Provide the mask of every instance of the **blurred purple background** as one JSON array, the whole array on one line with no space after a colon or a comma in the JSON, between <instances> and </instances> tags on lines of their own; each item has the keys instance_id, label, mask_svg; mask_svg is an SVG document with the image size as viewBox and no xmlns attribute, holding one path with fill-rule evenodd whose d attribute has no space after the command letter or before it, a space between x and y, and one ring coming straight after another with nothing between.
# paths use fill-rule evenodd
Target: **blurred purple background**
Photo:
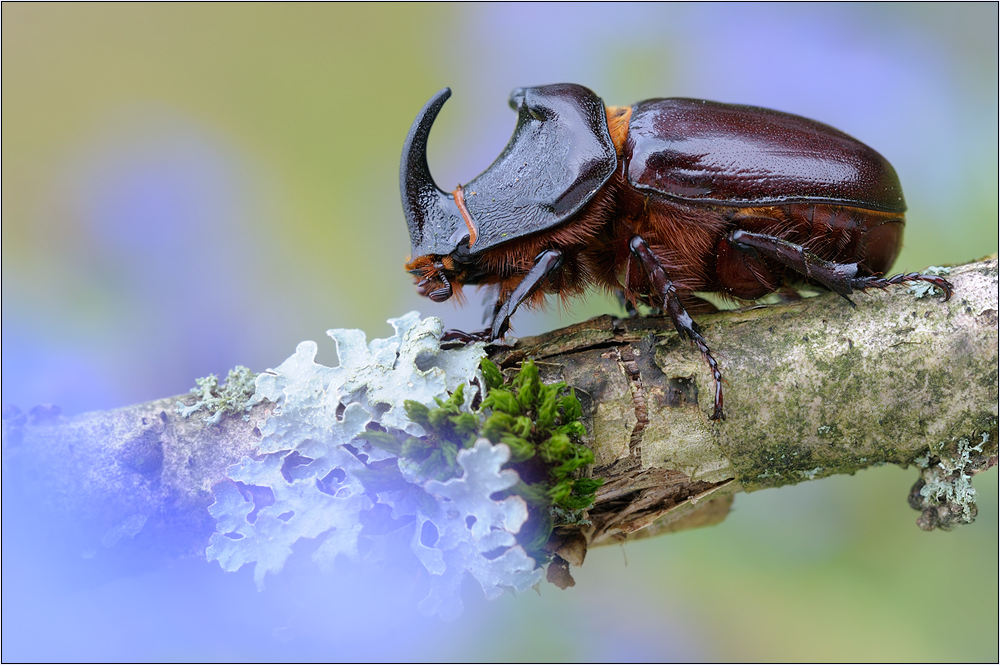
<instances>
[{"instance_id":1,"label":"blurred purple background","mask_svg":"<svg viewBox=\"0 0 1000 665\"><path fill-rule=\"evenodd\" d=\"M336 362L328 327L363 328L373 338L391 334L384 320L413 309L443 317L448 327L477 328L483 311L474 293L464 309L419 298L401 266L409 249L397 185L399 150L415 114L432 93L448 84L454 91L431 135L430 160L435 179L445 188L472 179L500 153L515 124L506 97L513 87L564 81L582 83L616 106L658 96L685 96L764 106L816 118L871 144L898 169L909 205L907 235L898 271L964 261L997 251L997 4L425 5L5 4L3 10L2 322L4 407L56 402L69 415L187 392L195 378L243 364L257 371L280 364L303 338L320 341L320 362ZM33 551L4 541L3 651L5 660L989 660L997 658L997 473L976 478L983 495L978 523L949 534L918 532L904 500L915 473L887 468L738 498L734 514L720 527L592 553L572 590L485 603L471 587L466 616L448 627L423 620L395 593L303 567L271 580L264 594L255 592L247 570L226 576L214 565L192 562L80 588L65 588L35 562ZM594 296L565 311L518 314L516 332L528 335L616 309L614 303ZM922 629L930 617L975 636L944 643ZM978 570L976 585L963 580L963 570Z\"/></svg>"}]
</instances>

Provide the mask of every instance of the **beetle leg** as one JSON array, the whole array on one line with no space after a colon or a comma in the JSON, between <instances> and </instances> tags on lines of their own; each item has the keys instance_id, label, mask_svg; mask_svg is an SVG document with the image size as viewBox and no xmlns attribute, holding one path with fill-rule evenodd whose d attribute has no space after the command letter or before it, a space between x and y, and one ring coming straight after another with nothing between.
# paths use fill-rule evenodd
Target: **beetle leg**
<instances>
[{"instance_id":1,"label":"beetle leg","mask_svg":"<svg viewBox=\"0 0 1000 665\"><path fill-rule=\"evenodd\" d=\"M635 235L630 242L629 247L632 254L644 268L652 287L662 299L662 309L669 314L681 338L687 337L698 347L712 372L715 383L715 399L712 420L724 420L722 384L722 375L718 365L697 326L682 304L672 283L668 278L660 262L652 252L644 239Z\"/></svg>"},{"instance_id":2,"label":"beetle leg","mask_svg":"<svg viewBox=\"0 0 1000 665\"><path fill-rule=\"evenodd\" d=\"M492 339L498 339L504 335L509 327L509 320L521 303L536 291L547 276L562 265L563 253L555 248L544 251L536 257L534 266L530 270L518 284L508 298L497 309L491 328Z\"/></svg>"},{"instance_id":3,"label":"beetle leg","mask_svg":"<svg viewBox=\"0 0 1000 665\"><path fill-rule=\"evenodd\" d=\"M542 279L561 264L562 253L555 250L549 250L539 255L533 268L518 285L506 301L498 300L484 312L484 322L493 321L492 327L473 332L450 329L444 332L441 338L441 348L446 350L456 348L474 342L490 342L498 339L508 330L508 321L518 306L538 288ZM554 264L552 255L557 255Z\"/></svg>"},{"instance_id":4,"label":"beetle leg","mask_svg":"<svg viewBox=\"0 0 1000 665\"><path fill-rule=\"evenodd\" d=\"M877 276L868 276L855 279L853 285L856 290L862 290L873 287L880 288L885 288L891 285L900 284L907 282L923 281L932 284L942 290L945 295L944 302L948 301L953 296L953 285L943 278L931 275L926 275L919 273L914 272L905 274L898 274L889 278L884 278Z\"/></svg>"},{"instance_id":5,"label":"beetle leg","mask_svg":"<svg viewBox=\"0 0 1000 665\"><path fill-rule=\"evenodd\" d=\"M915 273L901 274L888 278L872 275L858 275L864 269L859 263L838 263L827 261L806 251L802 246L768 235L738 230L730 234L728 240L734 248L744 251L751 248L826 286L835 292L845 297L856 290L861 291L872 287L885 288L891 285L907 282L923 281L933 284L945 292L945 302L952 297L952 284L940 277Z\"/></svg>"},{"instance_id":6,"label":"beetle leg","mask_svg":"<svg viewBox=\"0 0 1000 665\"><path fill-rule=\"evenodd\" d=\"M467 332L455 329L448 329L443 333L440 342L441 349L447 350L461 347L473 342L491 342L494 338L491 333L491 328L486 328L482 330L471 332ZM495 318L503 303L501 301L497 301L492 305L487 306L484 312L483 319L483 323L491 322Z\"/></svg>"},{"instance_id":7,"label":"beetle leg","mask_svg":"<svg viewBox=\"0 0 1000 665\"><path fill-rule=\"evenodd\" d=\"M460 330L452 329L448 329L442 335L440 341L440 347L445 350L461 347L473 342L488 342L492 340L490 336L490 329L486 329L469 333Z\"/></svg>"},{"instance_id":8,"label":"beetle leg","mask_svg":"<svg viewBox=\"0 0 1000 665\"><path fill-rule=\"evenodd\" d=\"M794 289L787 286L782 286L775 291L774 294L778 298L781 303L789 303L801 301L804 298Z\"/></svg>"},{"instance_id":9,"label":"beetle leg","mask_svg":"<svg viewBox=\"0 0 1000 665\"><path fill-rule=\"evenodd\" d=\"M483 313L481 322L484 324L491 323L497 312L501 304L500 300L495 300L491 303L491 293L487 292L482 301L483 309Z\"/></svg>"}]
</instances>

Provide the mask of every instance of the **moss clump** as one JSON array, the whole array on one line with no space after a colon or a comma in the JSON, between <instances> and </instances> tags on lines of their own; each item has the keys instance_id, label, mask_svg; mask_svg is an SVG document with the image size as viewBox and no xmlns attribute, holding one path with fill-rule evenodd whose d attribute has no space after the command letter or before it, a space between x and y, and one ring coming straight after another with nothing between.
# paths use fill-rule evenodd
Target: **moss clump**
<instances>
[{"instance_id":1,"label":"moss clump","mask_svg":"<svg viewBox=\"0 0 1000 665\"><path fill-rule=\"evenodd\" d=\"M401 458L416 462L423 477L441 480L458 476L461 470L456 460L459 450L472 447L478 438L486 438L495 444L504 443L511 449L511 458L502 468L516 470L521 481L507 493L521 496L529 506L529 519L518 534L518 540L533 557L544 558L543 549L555 524L580 523L603 481L578 477L580 469L594 462L593 452L579 442L585 434L580 403L572 389L563 382L544 384L533 361L526 361L512 378L505 381L499 368L488 359L482 359L481 368L485 383L483 400L476 411L463 410L465 386L460 386L446 399L436 398L436 406L429 406L410 400L403 403L408 417L424 429L427 436L419 437L369 429L361 438Z\"/></svg>"},{"instance_id":2,"label":"moss clump","mask_svg":"<svg viewBox=\"0 0 1000 665\"><path fill-rule=\"evenodd\" d=\"M428 479L445 480L460 475L461 469L457 462L457 452L463 448L472 448L478 436L481 419L478 415L461 409L464 399L464 385L460 385L446 400L436 398L436 407L430 407L412 400L405 400L404 407L409 419L423 427L427 434L423 437L409 436L376 430L368 430L359 437L401 458L418 463L419 475Z\"/></svg>"}]
</instances>

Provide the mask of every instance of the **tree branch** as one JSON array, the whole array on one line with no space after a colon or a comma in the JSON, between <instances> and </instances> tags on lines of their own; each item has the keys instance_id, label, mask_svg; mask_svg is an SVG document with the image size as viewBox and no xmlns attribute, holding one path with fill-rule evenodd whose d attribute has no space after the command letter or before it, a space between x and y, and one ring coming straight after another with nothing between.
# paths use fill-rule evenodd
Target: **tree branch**
<instances>
[{"instance_id":1,"label":"tree branch","mask_svg":"<svg viewBox=\"0 0 1000 665\"><path fill-rule=\"evenodd\" d=\"M921 473L910 499L925 529L972 521L975 509L967 477L997 464L998 273L996 257L950 270L956 296L946 304L937 296L919 298L902 287L854 295L855 308L833 293L779 306L757 306L698 318L725 376L725 422L711 422L712 379L697 351L680 339L667 318L619 319L606 316L491 350L489 356L505 369L533 357L545 380L561 380L576 388L596 462L589 474L606 479L589 514L590 525L559 528L549 546L567 562L581 564L587 546L716 523L725 517L734 493L801 482L881 464L916 465ZM203 555L216 523L208 511L214 485L225 480L227 467L255 454L274 403L257 404L244 415L228 415L213 423L203 411L186 418L176 412L178 400L190 405L196 398L186 395L108 411L63 418L54 407L36 407L25 413L8 409L3 420L4 483L27 502L68 518L70 541L83 550L109 548L142 532L142 542L164 556Z\"/></svg>"}]
</instances>

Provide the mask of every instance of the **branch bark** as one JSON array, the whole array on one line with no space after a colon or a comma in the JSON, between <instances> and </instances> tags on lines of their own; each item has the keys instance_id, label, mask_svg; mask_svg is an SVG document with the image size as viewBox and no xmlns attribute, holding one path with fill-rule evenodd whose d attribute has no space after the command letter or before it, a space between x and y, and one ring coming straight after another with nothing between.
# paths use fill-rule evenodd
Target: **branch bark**
<instances>
[{"instance_id":1,"label":"branch bark","mask_svg":"<svg viewBox=\"0 0 1000 665\"><path fill-rule=\"evenodd\" d=\"M504 368L534 357L545 380L565 380L580 396L596 463L589 473L606 480L589 515L590 526L559 529L550 546L567 562L580 564L587 547L715 523L726 517L733 494L811 480L880 464L917 465L921 475L910 500L921 512L921 527L930 528L971 520L968 502L939 489L997 464L998 270L996 257L951 269L956 296L946 304L938 297L916 298L902 287L854 295L855 308L833 293L779 306L760 306L698 318L725 376L726 421L710 422L713 389L710 375L696 350L680 340L667 318L617 320L606 316L491 350L491 358ZM208 511L214 484L224 479L226 468L255 451L261 427L274 405L259 404L244 416L226 416L215 424L199 413L185 419L175 412L178 401L190 404L194 397L188 395L66 418L51 406L3 413L4 486L25 502L62 517L63 536L87 553L135 539L166 558L190 553L201 556L215 525Z\"/></svg>"}]
</instances>

